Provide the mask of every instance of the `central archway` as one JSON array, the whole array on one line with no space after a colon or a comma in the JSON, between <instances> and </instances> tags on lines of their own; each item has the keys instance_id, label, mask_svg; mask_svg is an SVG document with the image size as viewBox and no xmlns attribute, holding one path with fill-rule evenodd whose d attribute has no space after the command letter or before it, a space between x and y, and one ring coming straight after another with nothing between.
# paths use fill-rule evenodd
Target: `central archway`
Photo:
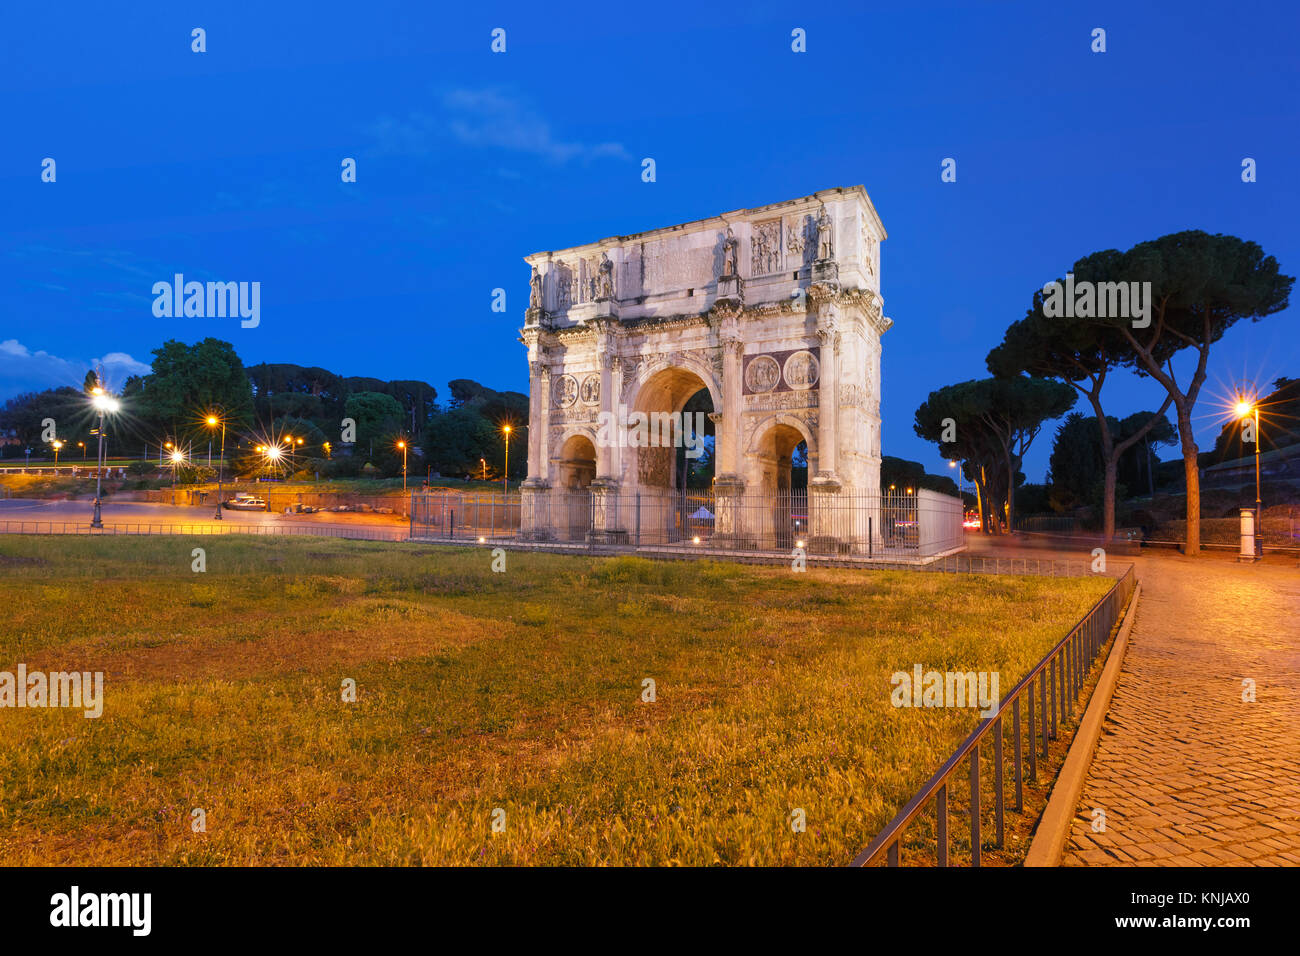
<instances>
[{"instance_id":1,"label":"central archway","mask_svg":"<svg viewBox=\"0 0 1300 956\"><path fill-rule=\"evenodd\" d=\"M713 467L714 399L710 382L690 367L671 365L650 373L637 390L627 417L621 486L625 501L633 510L630 525L639 530L639 539L645 543L669 543L712 532L709 487Z\"/></svg>"}]
</instances>

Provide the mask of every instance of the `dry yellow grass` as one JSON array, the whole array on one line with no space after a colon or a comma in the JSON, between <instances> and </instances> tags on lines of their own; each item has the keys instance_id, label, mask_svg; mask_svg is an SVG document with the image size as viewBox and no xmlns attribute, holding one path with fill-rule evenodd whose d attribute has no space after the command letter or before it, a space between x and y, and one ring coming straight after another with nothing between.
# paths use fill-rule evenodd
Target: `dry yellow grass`
<instances>
[{"instance_id":1,"label":"dry yellow grass","mask_svg":"<svg viewBox=\"0 0 1300 956\"><path fill-rule=\"evenodd\" d=\"M7 623L0 641L0 669L104 670L105 714L95 721L70 711L0 709L0 859L10 864L843 864L870 839L975 724L973 710L893 708L889 675L918 663L939 670L998 670L1004 691L1103 594L1108 581L768 568L511 553L506 573L492 573L490 551L313 539L0 539L0 590ZM207 573L191 572L191 548L207 549ZM804 809L808 830L793 833L789 815ZM356 703L341 700L343 680L357 682ZM656 702L641 701L643 679L656 682ZM192 832L193 809L206 813L206 832ZM504 811L504 831L491 830L495 810Z\"/></svg>"}]
</instances>

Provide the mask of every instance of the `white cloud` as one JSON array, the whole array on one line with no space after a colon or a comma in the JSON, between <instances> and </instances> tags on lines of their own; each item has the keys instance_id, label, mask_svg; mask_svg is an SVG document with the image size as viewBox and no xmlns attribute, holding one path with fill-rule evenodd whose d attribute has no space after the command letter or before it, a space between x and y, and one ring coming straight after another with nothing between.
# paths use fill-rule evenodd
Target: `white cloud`
<instances>
[{"instance_id":1,"label":"white cloud","mask_svg":"<svg viewBox=\"0 0 1300 956\"><path fill-rule=\"evenodd\" d=\"M403 119L382 116L369 130L378 138L380 151L387 153L429 153L434 149L432 139L440 133L448 134L464 145L482 148L495 148L536 155L556 163L565 163L576 158L587 160L604 157L627 159L629 155L623 144L615 142L586 143L557 136L548 121L521 98L493 89L459 89L442 96L442 116L433 116L424 112L413 112Z\"/></svg>"},{"instance_id":2,"label":"white cloud","mask_svg":"<svg viewBox=\"0 0 1300 956\"><path fill-rule=\"evenodd\" d=\"M148 374L150 366L134 359L130 354L123 352L109 352L101 357L88 360L63 358L42 350L33 351L14 338L0 341L0 400L22 392L65 386L79 387L83 384L86 373L93 367L103 366L104 376L111 388L119 388L128 376Z\"/></svg>"},{"instance_id":3,"label":"white cloud","mask_svg":"<svg viewBox=\"0 0 1300 956\"><path fill-rule=\"evenodd\" d=\"M151 373L151 365L136 361L129 353L119 352L110 352L98 359L92 360L92 364L96 366L102 364L106 370L111 368L123 372L127 375L145 375Z\"/></svg>"}]
</instances>

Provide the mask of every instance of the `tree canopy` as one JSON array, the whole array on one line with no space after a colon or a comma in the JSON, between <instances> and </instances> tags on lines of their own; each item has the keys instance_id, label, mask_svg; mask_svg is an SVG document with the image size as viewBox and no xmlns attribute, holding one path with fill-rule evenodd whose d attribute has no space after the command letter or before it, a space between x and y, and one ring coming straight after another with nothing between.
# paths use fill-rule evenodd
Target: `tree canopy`
<instances>
[{"instance_id":1,"label":"tree canopy","mask_svg":"<svg viewBox=\"0 0 1300 956\"><path fill-rule=\"evenodd\" d=\"M1048 379L1019 376L1014 378L989 378L958 383L932 392L915 413L914 431L921 437L938 443L942 456L965 461L964 472L979 486L983 507L997 523L1013 524L1015 512L1014 491L1023 457L1045 421L1060 417L1075 403L1075 392L1068 384ZM1005 503L999 515L994 501Z\"/></svg>"},{"instance_id":2,"label":"tree canopy","mask_svg":"<svg viewBox=\"0 0 1300 956\"><path fill-rule=\"evenodd\" d=\"M1275 258L1266 255L1258 244L1232 236L1188 230L1141 243L1122 254L1107 251L1106 277L1109 281L1150 284L1149 313L1140 320L1122 314L1078 319L1119 332L1127 346L1120 362L1164 385L1175 408L1184 463L1187 527L1186 554L1199 554L1200 526L1199 462L1192 424L1193 411L1207 375L1210 349L1234 324L1246 319L1256 321L1287 307L1294 278L1282 274ZM1197 358L1191 377L1180 384L1171 359L1190 348Z\"/></svg>"}]
</instances>

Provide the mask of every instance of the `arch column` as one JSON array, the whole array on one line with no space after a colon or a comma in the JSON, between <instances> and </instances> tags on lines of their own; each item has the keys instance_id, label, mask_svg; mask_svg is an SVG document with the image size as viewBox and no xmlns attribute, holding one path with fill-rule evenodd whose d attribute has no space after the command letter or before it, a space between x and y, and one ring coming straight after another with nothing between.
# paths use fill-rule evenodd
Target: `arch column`
<instances>
[{"instance_id":1,"label":"arch column","mask_svg":"<svg viewBox=\"0 0 1300 956\"><path fill-rule=\"evenodd\" d=\"M819 455L817 481L826 480L838 484L838 420L839 416L838 373L840 346L840 334L835 330L833 317L827 316L817 333L820 344L821 366L818 391L819 425Z\"/></svg>"},{"instance_id":2,"label":"arch column","mask_svg":"<svg viewBox=\"0 0 1300 956\"><path fill-rule=\"evenodd\" d=\"M618 407L622 384L622 373L615 353L602 343L598 353L600 365L600 415L606 427L598 429L598 436L605 436L597 444L597 476L588 486L592 497L592 519L588 539L591 543L626 544L629 536L626 525L627 507L620 494L621 444L624 434Z\"/></svg>"},{"instance_id":3,"label":"arch column","mask_svg":"<svg viewBox=\"0 0 1300 956\"><path fill-rule=\"evenodd\" d=\"M530 397L528 439L528 476L521 485L520 536L527 539L546 540L552 537L549 489L549 438L550 370L543 361L535 360L529 362L530 378Z\"/></svg>"},{"instance_id":4,"label":"arch column","mask_svg":"<svg viewBox=\"0 0 1300 956\"><path fill-rule=\"evenodd\" d=\"M715 409L715 437L717 461L713 485L715 509L714 540L721 546L743 547L748 543L743 526L743 498L745 482L740 473L742 422L744 408L742 388L743 339L733 333L722 336L722 409Z\"/></svg>"},{"instance_id":5,"label":"arch column","mask_svg":"<svg viewBox=\"0 0 1300 956\"><path fill-rule=\"evenodd\" d=\"M722 383L722 408L714 411L721 414L721 419L715 423L715 440L717 444L717 464L716 473L719 478L740 479L741 431L741 419L744 411L742 388L742 365L744 344L742 339L736 336L727 336L722 341L723 358Z\"/></svg>"}]
</instances>

